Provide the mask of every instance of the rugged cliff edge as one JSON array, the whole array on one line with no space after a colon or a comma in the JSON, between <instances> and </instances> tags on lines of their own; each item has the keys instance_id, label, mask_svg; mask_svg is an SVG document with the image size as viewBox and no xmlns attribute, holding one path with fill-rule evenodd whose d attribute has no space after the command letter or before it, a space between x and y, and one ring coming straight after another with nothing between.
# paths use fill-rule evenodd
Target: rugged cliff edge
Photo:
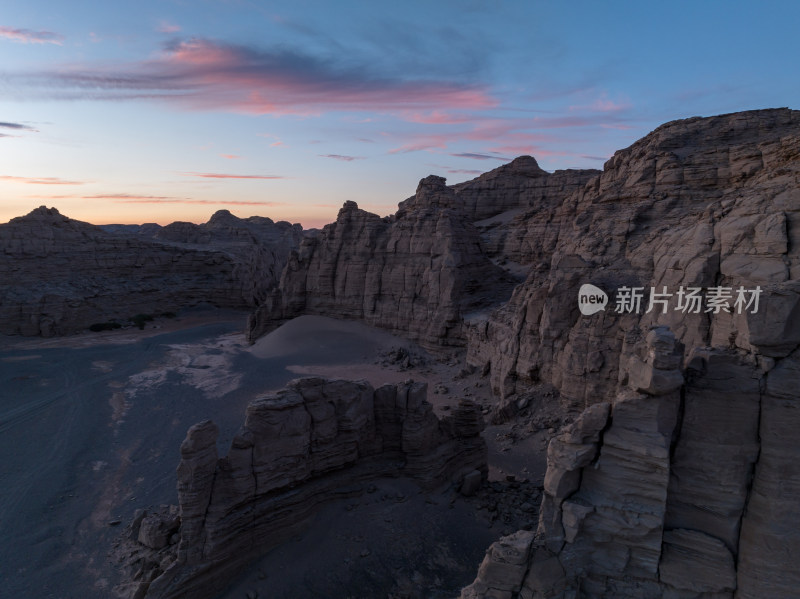
<instances>
[{"instance_id":1,"label":"rugged cliff edge","mask_svg":"<svg viewBox=\"0 0 800 599\"><path fill-rule=\"evenodd\" d=\"M531 270L524 284L516 288L510 301L469 331L468 362L484 367L491 363L493 389L504 397L541 380L556 385L565 401L579 407L613 396L625 330L657 324L670 326L689 351L695 346L731 344L746 351L783 356L800 341L795 319L788 319L794 305L796 280L800 279L798 163L800 159L800 112L778 109L669 122L607 161L604 172L565 200L548 227L548 236L532 235L527 239L533 252L549 257ZM716 286L753 289L760 285L771 298L772 316L762 311L756 322L730 312L715 313L676 311L679 288L697 287L704 290ZM577 293L583 283L593 283L610 293L623 286L674 293L668 311L659 308L647 314L647 295L640 314L613 314L614 302L596 317L583 319L578 312ZM550 250L552 235L558 238Z\"/></svg>"},{"instance_id":2,"label":"rugged cliff edge","mask_svg":"<svg viewBox=\"0 0 800 599\"><path fill-rule=\"evenodd\" d=\"M491 367L494 389L508 399L540 380L557 386L565 409L583 409L581 417L550 442L541 517L536 533L522 531L499 541L489 550L475 582L461 597L554 597L795 598L800 581L795 562L800 550L800 533L789 523L797 521L800 474L797 437L800 372L800 113L780 108L668 123L608 160L604 172L564 202L561 230L549 264L532 271L510 302L469 333L469 360ZM681 288L698 288L706 297L715 288L732 289L726 308L679 309L676 295L647 311L650 292L676 293ZM578 288L592 282L612 296L606 310L584 317L578 310ZM618 313L614 306L621 286L646 290L640 311ZM734 309L734 296L737 289L760 289L759 306Z\"/></svg>"},{"instance_id":3,"label":"rugged cliff edge","mask_svg":"<svg viewBox=\"0 0 800 599\"><path fill-rule=\"evenodd\" d=\"M51 336L78 332L93 324L117 319L124 321L135 315L175 311L181 307L204 302L226 307L253 308L264 299L268 290L275 285L290 251L298 246L302 231L300 227L263 218L238 219L226 211L217 212L206 224L175 223L162 228L155 225L128 231L113 227L111 231L63 216L55 209L42 207L0 226L0 333Z\"/></svg>"},{"instance_id":4,"label":"rugged cliff edge","mask_svg":"<svg viewBox=\"0 0 800 599\"><path fill-rule=\"evenodd\" d=\"M337 498L361 494L364 483L381 477L409 477L426 490L443 485L479 484L487 475L487 448L480 433L484 425L478 408L470 402L462 402L451 415L439 421L426 399L427 385L410 382L373 388L365 382L308 378L295 380L282 390L256 398L248 407L245 421L225 457L217 457L217 426L209 420L191 427L181 447L181 460L177 470L179 508L147 515L141 511L130 528L128 539L117 550L133 579L117 588L120 596L155 599L212 597L229 583L232 576L256 557L295 534L323 504Z\"/></svg>"},{"instance_id":5,"label":"rugged cliff edge","mask_svg":"<svg viewBox=\"0 0 800 599\"><path fill-rule=\"evenodd\" d=\"M543 174L528 158L453 189L433 177L423 180L416 196L401 204L397 215L383 220L346 205L336 222L290 260L279 291L252 321L251 336L291 315L318 310L383 326L430 344L467 344L467 361L490 374L493 390L501 398L497 414L512 415L517 396L542 383L556 387L563 410L584 414L551 442L539 531L516 533L491 548L475 583L463 597L792 597L800 585L793 562L800 551L800 535L786 524L796 519L800 480L794 431L800 363L800 112L775 109L669 122L609 159L602 173ZM499 276L481 257L489 257L510 278L525 277L508 300L489 312L490 302L461 310L474 287L456 282ZM444 271L429 259L456 232L473 256L464 266L458 259L444 265L455 285L415 288L408 301L394 291ZM578 309L578 289L588 283L609 294L606 309L584 317ZM414 239L400 232L410 217L427 236L419 255L387 238ZM641 292L641 303L625 306L624 290ZM403 286L384 276L399 267ZM413 271L399 266L422 254Z\"/></svg>"}]
</instances>

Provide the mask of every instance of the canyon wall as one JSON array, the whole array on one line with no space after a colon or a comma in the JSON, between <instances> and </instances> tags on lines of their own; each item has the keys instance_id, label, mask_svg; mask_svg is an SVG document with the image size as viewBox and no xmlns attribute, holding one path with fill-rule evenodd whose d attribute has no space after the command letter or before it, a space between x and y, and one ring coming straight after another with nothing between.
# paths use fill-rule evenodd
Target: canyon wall
<instances>
[{"instance_id":1,"label":"canyon wall","mask_svg":"<svg viewBox=\"0 0 800 599\"><path fill-rule=\"evenodd\" d=\"M535 255L550 257L531 268L525 282L516 288L510 301L468 330L468 362L491 369L492 388L503 398L542 380L558 387L566 404L578 408L613 396L625 332L637 327L668 325L685 345L687 354L696 346L729 346L770 356L784 355L800 341L793 319L786 320L794 305L796 281L800 278L798 164L800 156L800 115L795 111L777 109L678 121L663 125L627 149L618 151L606 164L605 171L562 202L544 235L537 233L541 225L534 220L526 242ZM681 287L748 289L762 288L761 303L767 306L754 322L732 311L698 312L679 310L677 293ZM612 297L606 310L590 318L580 316L576 294L583 283L593 283ZM615 312L615 291L624 286L645 290L639 314ZM660 304L646 314L651 287L661 294L665 286L672 295L666 312ZM787 325L771 324L765 310L776 310L775 317Z\"/></svg>"},{"instance_id":2,"label":"canyon wall","mask_svg":"<svg viewBox=\"0 0 800 599\"><path fill-rule=\"evenodd\" d=\"M402 203L396 215L385 218L360 210L354 202L347 202L338 214L336 222L326 226L315 236L307 237L296 254L290 258L277 291L251 318L249 334L251 341L290 318L304 314L316 314L348 319L358 319L413 339L428 347L464 344L464 317L471 312L496 304L510 293L514 281L482 252L478 230L465 217L462 202L442 177L430 176L421 181L414 197Z\"/></svg>"},{"instance_id":3,"label":"canyon wall","mask_svg":"<svg viewBox=\"0 0 800 599\"><path fill-rule=\"evenodd\" d=\"M469 357L475 365L491 364L493 387L507 400L539 380L558 386L564 409L582 411L579 419L550 442L539 529L503 538L490 548L474 583L462 592L464 598L656 597L718 599L796 596L800 581L794 562L800 551L800 534L790 523L797 521L800 477L797 442L800 354L800 112L779 109L670 122L610 159L603 174L566 200L561 210L569 211L548 267L531 271L510 302L469 332ZM704 303L700 310L680 309L675 296L647 311L651 287L660 294L696 287L707 297L713 287L733 290L724 308ZM607 309L585 317L578 311L578 288L591 282L611 295ZM645 288L642 310L617 312L614 291L623 286ZM761 290L758 304L735 308L736 289Z\"/></svg>"},{"instance_id":4,"label":"canyon wall","mask_svg":"<svg viewBox=\"0 0 800 599\"><path fill-rule=\"evenodd\" d=\"M138 314L158 314L205 302L224 307L253 308L264 300L269 289L275 285L291 250L298 246L302 232L301 227L260 218L238 219L226 211L217 212L207 224L175 223L162 228L156 225L127 231L113 227L111 231L63 216L56 210L43 207L0 226L0 333L51 336L78 332L94 324L116 319L123 322Z\"/></svg>"},{"instance_id":5,"label":"canyon wall","mask_svg":"<svg viewBox=\"0 0 800 599\"><path fill-rule=\"evenodd\" d=\"M483 423L479 408L470 402L461 402L451 415L439 421L426 399L427 385L410 382L373 388L365 382L306 378L293 381L282 390L256 398L248 407L244 424L233 440L227 456L217 457L217 426L209 420L191 427L181 447L181 459L177 472L179 509L135 519L123 552L131 579L118 588L120 596L155 599L213 597L238 572L258 556L296 534L325 502L361 493L365 482L383 477L409 477L424 489L463 484L464 478L487 478L487 448L481 434Z\"/></svg>"},{"instance_id":6,"label":"canyon wall","mask_svg":"<svg viewBox=\"0 0 800 599\"><path fill-rule=\"evenodd\" d=\"M599 171L558 171L552 175L540 169L532 157L521 157L471 181L448 188L443 178L431 175L420 181L415 195L400 203L396 215L383 218L359 209L354 202L346 202L335 222L304 240L298 252L290 258L277 291L252 315L248 331L251 341L289 319L302 314L316 314L360 320L410 338L429 348L465 345L466 322L507 300L520 274L506 265L505 252L525 270L535 257L509 223L517 213L535 212L544 224L567 194L581 186ZM484 222L503 214L497 222Z\"/></svg>"}]
</instances>

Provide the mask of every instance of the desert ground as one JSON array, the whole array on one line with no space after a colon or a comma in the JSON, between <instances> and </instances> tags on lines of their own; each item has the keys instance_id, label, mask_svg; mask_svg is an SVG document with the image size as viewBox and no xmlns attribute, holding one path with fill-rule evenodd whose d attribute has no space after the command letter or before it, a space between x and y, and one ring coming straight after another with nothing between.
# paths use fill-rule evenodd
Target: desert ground
<instances>
[{"instance_id":1,"label":"desert ground","mask_svg":"<svg viewBox=\"0 0 800 599\"><path fill-rule=\"evenodd\" d=\"M181 442L189 426L210 417L220 426L219 451L224 454L241 423L247 403L260 393L280 388L291 379L306 375L368 380L373 386L410 379L428 382L428 398L441 416L463 397L484 405L488 423L491 398L487 380L466 367L458 351L434 356L410 342L363 324L313 316L298 317L249 346L243 334L246 313L205 307L183 311L174 319L158 319L145 328L82 334L56 339L4 337L0 341L0 454L7 456L0 473L0 561L3 595L18 598L96 598L112 596L120 575L110 551L137 509L177 503L175 472ZM555 429L525 420L525 411L514 422L487 426L484 434L489 447L490 481L476 496L467 498L448 488L424 494L412 482L396 479L380 480L346 498L333 499L316 517L308 529L255 562L221 597L450 597L471 580L487 546L499 536L521 528L535 528L547 438Z\"/></svg>"}]
</instances>

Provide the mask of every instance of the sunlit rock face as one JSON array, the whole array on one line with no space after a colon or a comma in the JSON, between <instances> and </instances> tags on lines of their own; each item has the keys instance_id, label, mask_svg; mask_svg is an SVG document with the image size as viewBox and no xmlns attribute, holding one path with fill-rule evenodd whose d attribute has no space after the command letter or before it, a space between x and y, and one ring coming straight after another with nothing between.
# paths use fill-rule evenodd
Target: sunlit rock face
<instances>
[{"instance_id":1,"label":"sunlit rock face","mask_svg":"<svg viewBox=\"0 0 800 599\"><path fill-rule=\"evenodd\" d=\"M63 216L54 208L41 207L0 227L0 332L6 334L53 336L79 332L92 324L116 320L123 322L138 314L160 314L204 302L223 307L251 308L259 304L276 282L290 251L298 246L302 232L301 227L260 218L238 219L226 211L217 212L206 224L176 223L161 228L156 225L130 228L112 227L108 230Z\"/></svg>"},{"instance_id":2,"label":"sunlit rock face","mask_svg":"<svg viewBox=\"0 0 800 599\"><path fill-rule=\"evenodd\" d=\"M563 202L558 238L549 263L533 270L508 303L468 333L470 360L491 369L495 391L509 399L535 381L544 380L559 388L564 408L583 410L580 417L551 441L538 532L503 538L489 551L475 581L461 597L587 598L622 597L720 598L796 597L800 579L794 557L800 553L800 534L791 523L797 521L800 492L798 384L800 380L800 249L800 113L780 108L668 123L607 161L604 173ZM674 309L616 313L613 298L606 310L587 317L579 314L577 291L586 282L612 293L622 286L671 291L684 287L761 289L758 309L681 311Z\"/></svg>"},{"instance_id":3,"label":"sunlit rock face","mask_svg":"<svg viewBox=\"0 0 800 599\"><path fill-rule=\"evenodd\" d=\"M697 346L729 346L775 358L786 356L800 341L796 315L800 274L800 191L797 184L800 137L800 113L780 108L677 121L663 125L628 148L619 151L606 163L604 171L562 202L547 226L547 235L529 235L529 254L546 257L532 266L524 283L516 288L510 301L468 331L469 361L482 367L490 362L493 389L506 397L541 379L557 386L565 403L578 407L613 398L626 331L657 325L669 326L689 353ZM762 288L761 311L741 313L676 311L676 295L665 313L657 306L648 313L646 296L639 314L615 314L613 296L609 308L587 319L578 312L577 293L583 283L592 283L612 295L623 286L675 293L681 288Z\"/></svg>"}]
</instances>

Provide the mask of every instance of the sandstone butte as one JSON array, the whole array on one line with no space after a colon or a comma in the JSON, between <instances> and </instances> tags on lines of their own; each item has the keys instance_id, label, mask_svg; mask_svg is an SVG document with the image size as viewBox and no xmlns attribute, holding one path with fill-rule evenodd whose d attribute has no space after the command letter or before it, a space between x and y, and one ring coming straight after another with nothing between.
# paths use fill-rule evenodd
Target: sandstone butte
<instances>
[{"instance_id":1,"label":"sandstone butte","mask_svg":"<svg viewBox=\"0 0 800 599\"><path fill-rule=\"evenodd\" d=\"M229 263L198 252L196 238L154 246L139 233L125 240L156 256L148 263L159 273L158 252L184 251L171 275L192 289L194 268L226 273L215 279L242 292L244 305L260 300L250 319L248 336L253 340L295 315L316 314L363 321L416 340L427 348L464 347L468 362L486 372L498 401L496 417L513 417L516 399L543 382L557 388L561 408L581 415L550 440L538 530L517 532L494 543L462 598L606 598L786 599L798 596L800 541L800 338L800 111L773 109L669 122L617 153L598 171L542 171L532 157L521 157L472 181L449 187L441 177L427 176L393 216L381 218L346 202L334 223L305 235L287 256L278 284L247 250ZM140 520L138 543L154 552L159 531L178 535L177 550L155 555L153 583L130 582L137 597L171 597L174 583L202 585L210 568L236 568L235 553L257 528L283 530L296 522L276 522L250 472L258 466L270 484L298 483L304 514L332 464L346 465L339 476L364 477L388 452L402 452L409 475L424 485L485 472L477 418L469 403L451 421L434 423L417 390L318 381L295 383L275 396L255 399L227 457L216 456L214 423L201 423L188 432L177 475L181 512ZM612 305L589 317L578 312L578 288L587 282L612 294L620 288L760 288L759 310L615 312ZM26 291L3 301L2 323L25 321L24 334L61 333L56 324L80 314L85 289L59 288L37 300ZM55 240L25 242L20 227L71 231L77 224L45 210L0 227L5 255L42 255ZM123 253L119 233L114 233L109 261L95 267L119 273ZM328 435L309 432L309 421L332 422ZM284 419L291 434L270 436L269 429ZM251 271L269 276L247 283ZM254 270L236 271L243 260ZM270 445L273 459L258 449Z\"/></svg>"}]
</instances>

